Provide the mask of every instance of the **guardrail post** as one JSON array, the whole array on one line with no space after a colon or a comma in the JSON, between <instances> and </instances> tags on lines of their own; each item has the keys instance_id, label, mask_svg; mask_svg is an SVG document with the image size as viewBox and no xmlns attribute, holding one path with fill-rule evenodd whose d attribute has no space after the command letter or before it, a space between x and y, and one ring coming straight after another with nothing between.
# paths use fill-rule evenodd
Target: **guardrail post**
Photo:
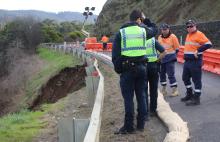
<instances>
[{"instance_id":1,"label":"guardrail post","mask_svg":"<svg viewBox=\"0 0 220 142\"><path fill-rule=\"evenodd\" d=\"M81 142L83 141L89 125L90 120L88 119L83 119L67 118L63 118L65 119L61 119L58 123L58 141L61 142Z\"/></svg>"},{"instance_id":2,"label":"guardrail post","mask_svg":"<svg viewBox=\"0 0 220 142\"><path fill-rule=\"evenodd\" d=\"M92 65L93 63L92 59L90 57L86 57L86 62L88 66Z\"/></svg>"},{"instance_id":3,"label":"guardrail post","mask_svg":"<svg viewBox=\"0 0 220 142\"><path fill-rule=\"evenodd\" d=\"M74 129L73 119L71 118L65 118L61 120L58 123L58 139L59 137L58 141L61 142L74 142L74 131L73 127Z\"/></svg>"},{"instance_id":4,"label":"guardrail post","mask_svg":"<svg viewBox=\"0 0 220 142\"><path fill-rule=\"evenodd\" d=\"M56 51L55 46L56 45L52 44L52 47L54 51Z\"/></svg>"},{"instance_id":5,"label":"guardrail post","mask_svg":"<svg viewBox=\"0 0 220 142\"><path fill-rule=\"evenodd\" d=\"M92 74L95 70L95 69L94 65L91 65L85 68L86 70L86 72L87 76L91 76Z\"/></svg>"},{"instance_id":6,"label":"guardrail post","mask_svg":"<svg viewBox=\"0 0 220 142\"><path fill-rule=\"evenodd\" d=\"M74 142L83 142L85 136L89 125L90 120L88 119L75 119L74 117L73 121L74 133Z\"/></svg>"},{"instance_id":7,"label":"guardrail post","mask_svg":"<svg viewBox=\"0 0 220 142\"><path fill-rule=\"evenodd\" d=\"M66 53L66 42L64 42L63 47L63 52Z\"/></svg>"},{"instance_id":8,"label":"guardrail post","mask_svg":"<svg viewBox=\"0 0 220 142\"><path fill-rule=\"evenodd\" d=\"M82 54L82 60L84 64L86 61L86 55L84 54Z\"/></svg>"},{"instance_id":9,"label":"guardrail post","mask_svg":"<svg viewBox=\"0 0 220 142\"><path fill-rule=\"evenodd\" d=\"M76 49L75 48L71 51L73 51L73 56L77 55L76 54Z\"/></svg>"},{"instance_id":10,"label":"guardrail post","mask_svg":"<svg viewBox=\"0 0 220 142\"><path fill-rule=\"evenodd\" d=\"M55 51L57 51L57 45L55 45Z\"/></svg>"},{"instance_id":11,"label":"guardrail post","mask_svg":"<svg viewBox=\"0 0 220 142\"><path fill-rule=\"evenodd\" d=\"M77 54L80 59L82 53L79 51L78 50Z\"/></svg>"},{"instance_id":12,"label":"guardrail post","mask_svg":"<svg viewBox=\"0 0 220 142\"><path fill-rule=\"evenodd\" d=\"M61 45L57 45L59 46L59 53L62 49Z\"/></svg>"},{"instance_id":13,"label":"guardrail post","mask_svg":"<svg viewBox=\"0 0 220 142\"><path fill-rule=\"evenodd\" d=\"M99 82L99 77L92 76L88 76L87 78L86 76L86 88L88 96L88 105L89 107L93 107L95 98L96 96L98 86Z\"/></svg>"},{"instance_id":14,"label":"guardrail post","mask_svg":"<svg viewBox=\"0 0 220 142\"><path fill-rule=\"evenodd\" d=\"M94 65L91 65L85 68L86 70L87 77L86 78L86 88L88 96L88 105L91 107L93 107L94 102L95 98L95 95L97 91L99 81L99 77L92 76L92 74L95 70L95 69Z\"/></svg>"}]
</instances>

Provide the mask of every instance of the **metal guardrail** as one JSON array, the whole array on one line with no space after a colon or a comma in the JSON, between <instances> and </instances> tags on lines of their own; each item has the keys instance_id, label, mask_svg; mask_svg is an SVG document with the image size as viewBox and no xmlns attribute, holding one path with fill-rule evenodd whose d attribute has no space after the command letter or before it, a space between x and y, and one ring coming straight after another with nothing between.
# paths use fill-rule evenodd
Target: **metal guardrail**
<instances>
[{"instance_id":1,"label":"metal guardrail","mask_svg":"<svg viewBox=\"0 0 220 142\"><path fill-rule=\"evenodd\" d=\"M67 44L43 44L43 46L45 46L56 51L58 51L66 53L71 53L83 59L83 61L87 62L88 66L86 69L87 75L86 80L86 84L88 92L88 102L89 106L93 107L91 118L85 119L74 119L76 118L68 119L64 119L59 121L58 126L58 132L59 142L99 142L99 136L101 124L101 116L104 99L104 78L101 73L98 67L98 63L96 59L93 59L94 56L95 58L95 54L88 51L84 51L83 48L76 48ZM97 72L97 74L95 73L93 72Z\"/></svg>"}]
</instances>

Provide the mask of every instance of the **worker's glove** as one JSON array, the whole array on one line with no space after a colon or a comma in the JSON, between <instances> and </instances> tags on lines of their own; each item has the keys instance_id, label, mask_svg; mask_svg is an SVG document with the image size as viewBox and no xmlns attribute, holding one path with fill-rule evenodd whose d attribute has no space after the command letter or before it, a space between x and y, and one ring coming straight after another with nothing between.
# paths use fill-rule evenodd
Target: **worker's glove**
<instances>
[{"instance_id":1,"label":"worker's glove","mask_svg":"<svg viewBox=\"0 0 220 142\"><path fill-rule=\"evenodd\" d=\"M152 24L152 23L149 18L145 18L143 21L144 24L150 27Z\"/></svg>"}]
</instances>

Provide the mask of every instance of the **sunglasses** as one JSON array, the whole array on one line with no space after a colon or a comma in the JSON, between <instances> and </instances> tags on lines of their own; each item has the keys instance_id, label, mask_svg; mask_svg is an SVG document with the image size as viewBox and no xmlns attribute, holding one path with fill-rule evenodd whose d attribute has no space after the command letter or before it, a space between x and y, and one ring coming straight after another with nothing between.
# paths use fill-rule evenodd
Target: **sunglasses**
<instances>
[{"instance_id":1,"label":"sunglasses","mask_svg":"<svg viewBox=\"0 0 220 142\"><path fill-rule=\"evenodd\" d=\"M191 26L187 26L187 28L193 28L195 26L193 25L189 25Z\"/></svg>"}]
</instances>

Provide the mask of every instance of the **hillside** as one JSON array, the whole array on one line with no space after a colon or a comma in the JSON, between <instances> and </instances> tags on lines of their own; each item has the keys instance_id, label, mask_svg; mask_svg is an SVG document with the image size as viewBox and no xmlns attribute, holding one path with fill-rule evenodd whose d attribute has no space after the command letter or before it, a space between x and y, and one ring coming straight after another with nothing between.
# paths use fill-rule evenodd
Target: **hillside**
<instances>
[{"instance_id":1,"label":"hillside","mask_svg":"<svg viewBox=\"0 0 220 142\"><path fill-rule=\"evenodd\" d=\"M187 19L192 18L196 19L198 22L202 22L220 20L220 0L202 0L204 1L198 0L184 0L180 1L176 0L108 0L105 4L102 10L97 19L96 27L94 31L98 36L104 33L112 35L120 26L122 24L129 20L128 17L132 9L140 9L145 12L146 17L148 17L158 24L165 22L176 25L177 24L183 24Z\"/></svg>"},{"instance_id":2,"label":"hillside","mask_svg":"<svg viewBox=\"0 0 220 142\"><path fill-rule=\"evenodd\" d=\"M18 17L35 17L33 18L41 20L50 19L55 20L59 22L68 21L74 21L83 22L84 18L85 17L81 14L83 13L75 12L62 12L56 13L48 12L33 10L9 10L11 11L5 10L0 10L0 23L4 23L12 20ZM88 23L94 23L94 17L96 20L97 16L96 15L92 15L94 16L88 18Z\"/></svg>"}]
</instances>

